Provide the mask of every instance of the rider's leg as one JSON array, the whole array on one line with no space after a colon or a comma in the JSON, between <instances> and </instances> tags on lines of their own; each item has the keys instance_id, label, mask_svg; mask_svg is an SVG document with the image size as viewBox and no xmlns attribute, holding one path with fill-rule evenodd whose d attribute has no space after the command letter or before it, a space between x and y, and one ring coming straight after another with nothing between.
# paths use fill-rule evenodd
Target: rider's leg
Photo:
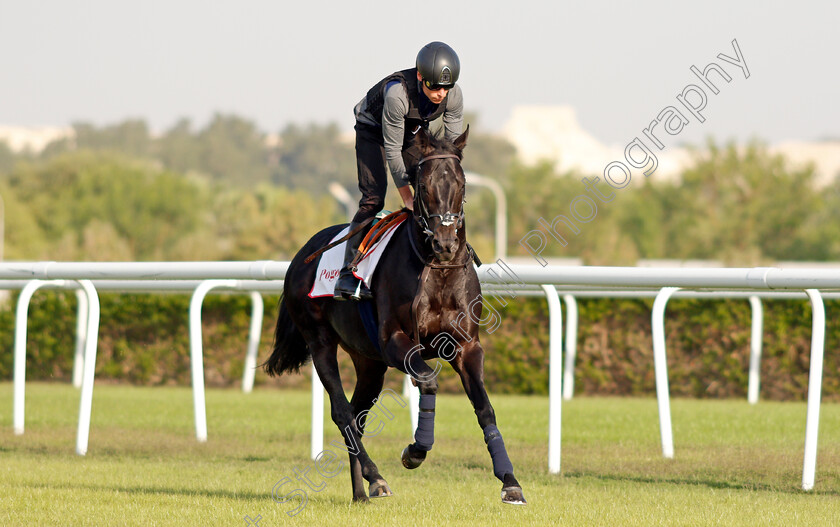
<instances>
[{"instance_id":1,"label":"rider's leg","mask_svg":"<svg viewBox=\"0 0 840 527\"><path fill-rule=\"evenodd\" d=\"M384 146L377 141L374 135L356 125L356 151L359 186L362 196L359 203L359 208L350 225L350 230L354 229L358 224L367 219L374 216L384 208L384 199L387 189L387 175L385 167L385 157ZM335 287L334 297L339 300L347 298L360 299L372 298L370 292L361 281L354 276L350 265L356 255L359 244L363 238L364 230L348 240L345 255L345 260Z\"/></svg>"},{"instance_id":2,"label":"rider's leg","mask_svg":"<svg viewBox=\"0 0 840 527\"><path fill-rule=\"evenodd\" d=\"M365 235L364 229L352 236L347 240L343 266L339 274L338 280L335 287L334 298L338 300L342 300L349 298L356 300L373 298L367 287L353 274L356 269L352 263L358 251L358 247ZM360 224L354 220L349 226L350 232Z\"/></svg>"}]
</instances>

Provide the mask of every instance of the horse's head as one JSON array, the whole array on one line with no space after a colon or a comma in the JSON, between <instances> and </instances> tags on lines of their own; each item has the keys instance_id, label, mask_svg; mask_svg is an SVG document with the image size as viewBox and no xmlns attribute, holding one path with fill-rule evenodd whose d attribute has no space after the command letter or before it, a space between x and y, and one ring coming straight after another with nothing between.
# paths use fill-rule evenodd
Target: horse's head
<instances>
[{"instance_id":1,"label":"horse's head","mask_svg":"<svg viewBox=\"0 0 840 527\"><path fill-rule=\"evenodd\" d=\"M464 228L465 176L461 166L462 151L466 144L469 132L468 128L453 142L437 140L421 128L415 136L415 143L421 155L414 180L415 191L414 208L416 217L431 242L431 246L437 260L444 263L452 260L460 248L464 237L458 235Z\"/></svg>"}]
</instances>

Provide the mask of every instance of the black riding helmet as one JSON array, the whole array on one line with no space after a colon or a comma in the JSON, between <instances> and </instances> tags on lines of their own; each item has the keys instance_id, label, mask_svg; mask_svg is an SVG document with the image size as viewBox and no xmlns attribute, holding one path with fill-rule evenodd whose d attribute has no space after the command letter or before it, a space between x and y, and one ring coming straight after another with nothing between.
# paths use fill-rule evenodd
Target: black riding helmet
<instances>
[{"instance_id":1,"label":"black riding helmet","mask_svg":"<svg viewBox=\"0 0 840 527\"><path fill-rule=\"evenodd\" d=\"M421 49L417 56L416 67L421 76L426 87L433 90L441 88L450 89L454 86L458 79L460 71L460 63L457 55L451 47L442 42L435 41L428 44Z\"/></svg>"}]
</instances>

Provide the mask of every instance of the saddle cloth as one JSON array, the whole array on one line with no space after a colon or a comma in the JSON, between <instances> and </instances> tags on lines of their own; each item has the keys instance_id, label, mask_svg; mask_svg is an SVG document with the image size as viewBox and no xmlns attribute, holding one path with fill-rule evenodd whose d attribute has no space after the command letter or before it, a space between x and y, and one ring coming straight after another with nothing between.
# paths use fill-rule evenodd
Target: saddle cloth
<instances>
[{"instance_id":1,"label":"saddle cloth","mask_svg":"<svg viewBox=\"0 0 840 527\"><path fill-rule=\"evenodd\" d=\"M336 282L344 261L345 250L347 242L346 241L321 254L319 261L315 279L309 295L310 298L333 296ZM358 268L354 275L363 281L370 288L373 275L377 265L387 245L397 228L405 220L401 220L392 225L368 251L359 263ZM344 236L348 233L348 226L339 232L329 243Z\"/></svg>"}]
</instances>

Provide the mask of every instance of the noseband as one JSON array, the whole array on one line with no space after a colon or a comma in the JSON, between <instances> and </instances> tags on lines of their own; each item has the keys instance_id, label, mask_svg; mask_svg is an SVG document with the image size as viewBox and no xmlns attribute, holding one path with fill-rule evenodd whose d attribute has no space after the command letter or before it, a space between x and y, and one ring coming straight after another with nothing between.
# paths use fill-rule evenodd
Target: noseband
<instances>
[{"instance_id":1,"label":"noseband","mask_svg":"<svg viewBox=\"0 0 840 527\"><path fill-rule=\"evenodd\" d=\"M432 218L439 218L442 225L448 227L457 221L456 232L463 226L464 211L462 206L460 213L455 213L448 211L443 214L429 214L428 208L420 191L419 176L422 164L427 161L434 159L446 159L451 158L460 161L460 157L455 154L435 154L421 158L417 165L418 181L415 196L415 200L418 205L419 218L418 221L427 239L435 235L430 227L429 222Z\"/></svg>"}]
</instances>

